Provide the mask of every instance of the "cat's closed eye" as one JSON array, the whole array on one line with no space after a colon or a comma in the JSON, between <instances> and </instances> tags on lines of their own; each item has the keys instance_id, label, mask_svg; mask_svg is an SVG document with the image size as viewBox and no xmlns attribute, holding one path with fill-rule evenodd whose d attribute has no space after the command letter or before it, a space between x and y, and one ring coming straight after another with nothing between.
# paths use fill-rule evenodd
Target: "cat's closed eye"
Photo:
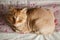
<instances>
[{"instance_id":1,"label":"cat's closed eye","mask_svg":"<svg viewBox=\"0 0 60 40\"><path fill-rule=\"evenodd\" d=\"M15 23L23 22L22 21L22 20L20 20Z\"/></svg>"},{"instance_id":2,"label":"cat's closed eye","mask_svg":"<svg viewBox=\"0 0 60 40\"><path fill-rule=\"evenodd\" d=\"M12 20L13 18L13 24L14 24L16 20L15 19L13 16Z\"/></svg>"}]
</instances>

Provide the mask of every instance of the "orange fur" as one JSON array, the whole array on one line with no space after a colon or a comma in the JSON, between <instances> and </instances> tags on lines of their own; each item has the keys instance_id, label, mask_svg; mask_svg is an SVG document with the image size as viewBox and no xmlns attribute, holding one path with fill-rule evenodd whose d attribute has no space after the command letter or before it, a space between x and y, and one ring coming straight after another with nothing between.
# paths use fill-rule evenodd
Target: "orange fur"
<instances>
[{"instance_id":1,"label":"orange fur","mask_svg":"<svg viewBox=\"0 0 60 40\"><path fill-rule=\"evenodd\" d=\"M12 7L12 8L11 7L9 13L7 13L5 16L7 21L8 21L9 23L16 27L18 30L15 29L16 32L20 32L21 31L25 33L33 32L34 33L40 34L41 33L41 34L50 34L54 32L55 28L54 20L55 19L53 13L49 9L45 9L45 8L34 8L34 9L28 9L28 12L26 8L24 8L20 10L20 9L17 9ZM28 19L28 20L27 20ZM18 31L19 30L19 31Z\"/></svg>"},{"instance_id":2,"label":"orange fur","mask_svg":"<svg viewBox=\"0 0 60 40\"><path fill-rule=\"evenodd\" d=\"M27 27L27 15L26 12L27 12L27 8L23 8L23 9L17 9L13 7L9 9L9 13L6 14L5 16L7 21L15 27L16 29L14 29L16 32L19 32L22 31L22 32L27 33L28 32L29 33L28 27ZM17 31L16 29L18 29ZM19 30L19 31L18 30Z\"/></svg>"},{"instance_id":3,"label":"orange fur","mask_svg":"<svg viewBox=\"0 0 60 40\"><path fill-rule=\"evenodd\" d=\"M54 32L55 28L54 19L55 19L53 14L49 9L41 8L35 8L34 10L33 8L31 12L31 10L27 12L29 13L28 16L29 14L28 21L29 19L29 24L32 30L32 32L38 33L39 35L39 33L44 34L50 34Z\"/></svg>"}]
</instances>

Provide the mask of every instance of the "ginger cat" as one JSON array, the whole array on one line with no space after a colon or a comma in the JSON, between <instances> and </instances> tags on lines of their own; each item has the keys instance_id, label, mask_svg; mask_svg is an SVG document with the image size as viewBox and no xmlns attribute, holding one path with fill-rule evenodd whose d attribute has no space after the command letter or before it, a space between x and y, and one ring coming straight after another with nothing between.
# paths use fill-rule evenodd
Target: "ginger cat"
<instances>
[{"instance_id":1,"label":"ginger cat","mask_svg":"<svg viewBox=\"0 0 60 40\"><path fill-rule=\"evenodd\" d=\"M21 9L17 9L13 7L11 9L10 7L9 13L8 13L4 15L5 18L12 26L11 25L12 29L13 29L17 32L30 33L44 34L50 34L54 32L55 28L55 23L54 22L55 18L53 14L49 9L41 8L36 8L32 9L34 8L30 9L25 8Z\"/></svg>"},{"instance_id":2,"label":"ginger cat","mask_svg":"<svg viewBox=\"0 0 60 40\"><path fill-rule=\"evenodd\" d=\"M31 32L39 34L41 33L42 34L50 34L54 32L55 28L55 23L54 22L55 18L53 14L49 9L41 8L32 8L34 9L29 9L28 12L28 17L29 25L32 30Z\"/></svg>"},{"instance_id":3,"label":"ginger cat","mask_svg":"<svg viewBox=\"0 0 60 40\"><path fill-rule=\"evenodd\" d=\"M6 18L6 19L9 23L12 24L10 25L12 27L13 30L17 32L23 32L23 33L27 33L27 32L29 33L29 30L27 26L27 14L26 13L27 12L27 8L23 8L23 9L17 9L17 8L12 7L9 9L9 12L4 15L5 18ZM12 26L11 25L12 25Z\"/></svg>"}]
</instances>

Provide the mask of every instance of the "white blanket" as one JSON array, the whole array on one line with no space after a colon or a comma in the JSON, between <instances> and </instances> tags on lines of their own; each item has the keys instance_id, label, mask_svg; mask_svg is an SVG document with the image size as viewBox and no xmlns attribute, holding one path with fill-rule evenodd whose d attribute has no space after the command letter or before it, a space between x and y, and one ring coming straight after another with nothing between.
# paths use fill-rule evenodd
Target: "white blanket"
<instances>
[{"instance_id":1,"label":"white blanket","mask_svg":"<svg viewBox=\"0 0 60 40\"><path fill-rule=\"evenodd\" d=\"M46 35L42 35L30 34L24 34L12 33L0 33L0 40L60 40L60 32L55 32L52 34Z\"/></svg>"}]
</instances>

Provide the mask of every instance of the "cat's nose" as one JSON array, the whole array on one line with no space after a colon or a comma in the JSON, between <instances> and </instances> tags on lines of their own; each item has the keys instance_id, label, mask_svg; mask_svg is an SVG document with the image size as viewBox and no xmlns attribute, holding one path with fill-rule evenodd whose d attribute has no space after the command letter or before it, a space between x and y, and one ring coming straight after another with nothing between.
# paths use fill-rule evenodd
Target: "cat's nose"
<instances>
[{"instance_id":1,"label":"cat's nose","mask_svg":"<svg viewBox=\"0 0 60 40\"><path fill-rule=\"evenodd\" d=\"M13 25L16 26L16 24Z\"/></svg>"},{"instance_id":2,"label":"cat's nose","mask_svg":"<svg viewBox=\"0 0 60 40\"><path fill-rule=\"evenodd\" d=\"M17 25L17 23L12 24L16 27Z\"/></svg>"}]
</instances>

